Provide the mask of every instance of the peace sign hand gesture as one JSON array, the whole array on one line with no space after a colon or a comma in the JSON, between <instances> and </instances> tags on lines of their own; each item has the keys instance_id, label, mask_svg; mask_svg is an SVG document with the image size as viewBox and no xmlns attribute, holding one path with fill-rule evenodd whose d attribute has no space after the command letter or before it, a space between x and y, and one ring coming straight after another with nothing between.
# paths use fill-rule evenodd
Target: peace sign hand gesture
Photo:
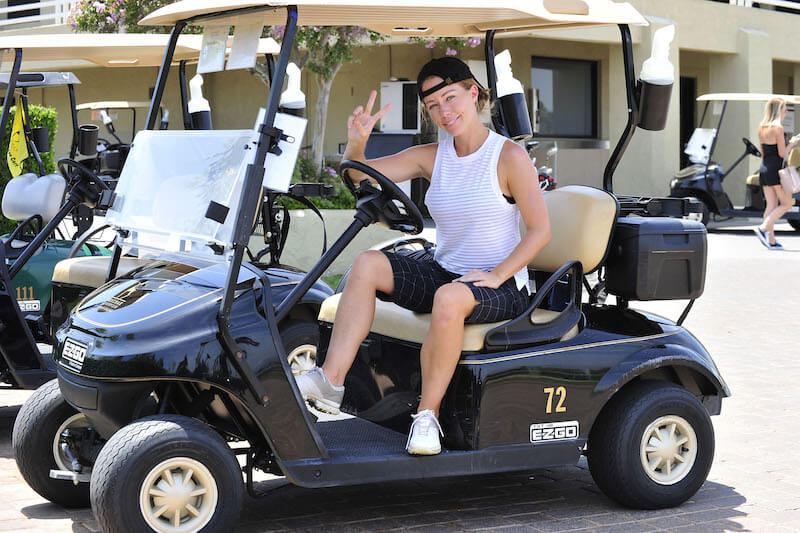
<instances>
[{"instance_id":1,"label":"peace sign hand gesture","mask_svg":"<svg viewBox=\"0 0 800 533\"><path fill-rule=\"evenodd\" d=\"M388 104L372 115L372 110L378 92L372 89L366 107L358 106L348 118L347 124L348 128L348 142L358 146L364 146L376 122L382 118L391 109L391 104Z\"/></svg>"}]
</instances>

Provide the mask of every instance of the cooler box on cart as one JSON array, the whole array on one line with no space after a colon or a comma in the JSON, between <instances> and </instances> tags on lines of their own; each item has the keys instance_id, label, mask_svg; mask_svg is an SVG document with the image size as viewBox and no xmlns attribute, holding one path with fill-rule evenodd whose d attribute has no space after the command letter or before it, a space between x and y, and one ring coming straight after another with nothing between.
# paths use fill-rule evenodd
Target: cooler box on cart
<instances>
[{"instance_id":1,"label":"cooler box on cart","mask_svg":"<svg viewBox=\"0 0 800 533\"><path fill-rule=\"evenodd\" d=\"M700 296L704 289L707 251L706 230L702 223L685 219L662 217L630 217L618 218L607 262L607 292L631 300L693 299Z\"/></svg>"}]
</instances>

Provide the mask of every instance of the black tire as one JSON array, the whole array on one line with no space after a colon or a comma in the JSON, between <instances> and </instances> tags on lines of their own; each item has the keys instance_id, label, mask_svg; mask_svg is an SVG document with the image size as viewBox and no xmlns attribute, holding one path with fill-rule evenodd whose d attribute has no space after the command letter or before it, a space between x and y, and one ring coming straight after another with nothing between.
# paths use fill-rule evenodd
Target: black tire
<instances>
[{"instance_id":1,"label":"black tire","mask_svg":"<svg viewBox=\"0 0 800 533\"><path fill-rule=\"evenodd\" d=\"M800 220L796 219L789 219L788 222L791 227L797 232L800 232Z\"/></svg>"},{"instance_id":2,"label":"black tire","mask_svg":"<svg viewBox=\"0 0 800 533\"><path fill-rule=\"evenodd\" d=\"M594 424L589 438L587 458L591 475L600 489L610 498L625 506L640 509L655 509L677 506L692 496L706 480L714 456L714 438L713 427L708 413L696 397L681 387L665 381L642 381L626 387L609 401ZM678 437L691 435L687 427L693 431L696 438L693 446L691 436L688 443L676 449L685 459L685 463L675 462L675 473L649 472L642 457L645 433L652 435L650 426L661 420L666 422L678 420ZM663 476L660 483L652 475ZM695 457L691 459L691 448L695 449Z\"/></svg>"},{"instance_id":3,"label":"black tire","mask_svg":"<svg viewBox=\"0 0 800 533\"><path fill-rule=\"evenodd\" d=\"M156 497L145 498L146 504L140 504L140 495L147 485L155 490L156 481L167 483L166 479L157 475L167 461L172 461L177 465L170 468L172 479L192 468L191 486L178 479L181 487L187 486L193 490L198 487L207 489L206 496L192 496L192 503L208 521L191 524L186 522L182 524L187 531L213 532L231 530L240 513L243 495L243 483L241 469L232 451L222 437L207 425L195 419L177 415L157 415L138 420L117 431L103 448L95 463L90 486L92 508L101 530L107 533L139 533L147 531L166 531L167 527L158 529L149 525L143 514L149 509L143 505L158 506ZM170 509L155 519L156 527L162 518L171 520L176 514Z\"/></svg>"},{"instance_id":4,"label":"black tire","mask_svg":"<svg viewBox=\"0 0 800 533\"><path fill-rule=\"evenodd\" d=\"M49 475L51 469L62 469L64 465L57 465L53 444L60 433L59 428L72 417L80 413L66 402L60 392L56 378L39 387L22 406L16 418L13 430L12 443L17 465L23 477L30 487L47 500L67 508L89 507L89 488L87 483L81 483L76 486L72 481L53 479Z\"/></svg>"},{"instance_id":5,"label":"black tire","mask_svg":"<svg viewBox=\"0 0 800 533\"><path fill-rule=\"evenodd\" d=\"M309 370L316 365L316 357L319 340L319 327L317 323L299 320L284 322L279 328L280 336L287 355L287 359L294 375Z\"/></svg>"}]
</instances>

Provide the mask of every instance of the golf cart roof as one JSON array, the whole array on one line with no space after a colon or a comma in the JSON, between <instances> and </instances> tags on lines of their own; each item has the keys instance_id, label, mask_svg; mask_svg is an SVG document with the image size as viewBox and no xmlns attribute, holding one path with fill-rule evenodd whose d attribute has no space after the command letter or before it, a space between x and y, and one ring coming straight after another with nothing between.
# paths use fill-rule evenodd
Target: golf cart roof
<instances>
[{"instance_id":1,"label":"golf cart roof","mask_svg":"<svg viewBox=\"0 0 800 533\"><path fill-rule=\"evenodd\" d=\"M155 11L141 20L140 25L172 25L178 22L208 15L214 15L196 22L203 25L252 24L260 18L264 25L279 25L285 23L285 14L282 9L256 10L260 8L298 6L298 25L359 25L387 35L412 36L456 36L481 35L487 31L510 32L544 29L574 28L612 24L647 25L647 20L628 3L608 0L540 0L523 2L516 0L400 0L180 0Z\"/></svg>"},{"instance_id":2,"label":"golf cart roof","mask_svg":"<svg viewBox=\"0 0 800 533\"><path fill-rule=\"evenodd\" d=\"M71 72L30 72L28 73L21 73L18 78L16 84L17 87L37 88L44 87L50 87L80 84L80 80ZM0 87L7 87L10 77L10 72L0 73Z\"/></svg>"},{"instance_id":3,"label":"golf cart roof","mask_svg":"<svg viewBox=\"0 0 800 533\"><path fill-rule=\"evenodd\" d=\"M76 110L83 110L87 109L92 110L121 109L146 108L150 108L150 101L100 101L98 102L89 102L76 106Z\"/></svg>"},{"instance_id":4,"label":"golf cart roof","mask_svg":"<svg viewBox=\"0 0 800 533\"><path fill-rule=\"evenodd\" d=\"M53 61L82 60L98 66L113 67L160 66L170 35L142 34L41 34L37 35L20 35L0 37L0 49L8 49L19 48L23 49L23 64L35 61ZM178 40L173 60L196 60L200 55L202 35L181 35ZM258 50L260 54L268 53L275 54L279 52L279 45L272 39L266 38L260 40Z\"/></svg>"},{"instance_id":5,"label":"golf cart roof","mask_svg":"<svg viewBox=\"0 0 800 533\"><path fill-rule=\"evenodd\" d=\"M698 96L696 101L746 101L751 102L768 101L774 98L783 98L787 103L800 104L800 96L794 95L775 94L763 93L711 93Z\"/></svg>"}]
</instances>

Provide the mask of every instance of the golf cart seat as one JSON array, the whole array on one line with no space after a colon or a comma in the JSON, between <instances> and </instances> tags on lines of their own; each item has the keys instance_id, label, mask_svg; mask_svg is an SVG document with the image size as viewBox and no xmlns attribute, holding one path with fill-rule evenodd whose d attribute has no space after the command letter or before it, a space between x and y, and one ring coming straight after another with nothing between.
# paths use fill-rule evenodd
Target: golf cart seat
<instances>
[{"instance_id":1,"label":"golf cart seat","mask_svg":"<svg viewBox=\"0 0 800 533\"><path fill-rule=\"evenodd\" d=\"M21 221L17 229L21 229L36 218L41 217L41 224L45 225L57 214L61 206L66 186L64 178L58 174L51 174L40 177L33 173L26 173L12 179L7 183L3 192L1 209L4 216L10 220ZM13 259L26 247L29 241L13 238L18 233L16 229L11 235L11 240L3 243L6 249L6 258Z\"/></svg>"},{"instance_id":2,"label":"golf cart seat","mask_svg":"<svg viewBox=\"0 0 800 533\"><path fill-rule=\"evenodd\" d=\"M590 272L599 267L606 255L618 209L616 199L610 194L601 190L584 186L568 186L545 193L551 228L551 241L529 265L530 269L551 273L563 271L553 283L572 270L567 267L575 262L581 265L580 274L574 277L582 278L583 271ZM479 351L488 345L509 345L566 340L578 334L580 325L580 279L578 279L577 288L578 292L564 308L558 310L530 307L519 317L511 320L482 324L465 325L462 349L466 352ZM423 342L430 327L431 315L412 312L393 303L377 300L375 314L371 332L419 344ZM334 321L341 293L328 298L323 302L318 317L320 321L330 323ZM501 330L512 323L521 324L525 331L521 334L511 334ZM528 333L542 330L543 336ZM503 340L491 342L500 336Z\"/></svg>"},{"instance_id":3,"label":"golf cart seat","mask_svg":"<svg viewBox=\"0 0 800 533\"><path fill-rule=\"evenodd\" d=\"M99 287L105 283L108 268L112 256L82 256L63 260L56 264L52 278L53 284L59 284L95 288ZM116 276L122 276L135 269L153 262L153 259L142 259L134 257L121 257Z\"/></svg>"},{"instance_id":4,"label":"golf cart seat","mask_svg":"<svg viewBox=\"0 0 800 533\"><path fill-rule=\"evenodd\" d=\"M749 185L760 186L760 184L759 173L749 175L746 179L746 185Z\"/></svg>"}]
</instances>

